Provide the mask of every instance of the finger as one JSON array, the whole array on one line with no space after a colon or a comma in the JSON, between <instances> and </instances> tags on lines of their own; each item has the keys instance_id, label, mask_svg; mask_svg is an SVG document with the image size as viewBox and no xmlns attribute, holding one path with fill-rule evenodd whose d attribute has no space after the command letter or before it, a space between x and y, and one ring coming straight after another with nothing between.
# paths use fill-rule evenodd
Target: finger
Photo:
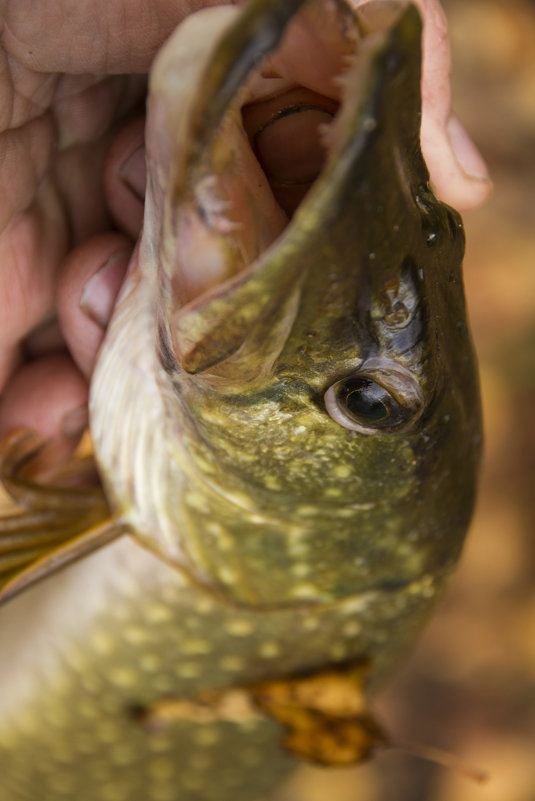
<instances>
[{"instance_id":1,"label":"finger","mask_svg":"<svg viewBox=\"0 0 535 801\"><path fill-rule=\"evenodd\" d=\"M491 185L483 159L457 119L452 115L450 83L450 54L446 18L438 0L414 0L421 14L423 21L422 116L421 134L422 150L429 170L434 192L445 202L461 210L479 205L489 194ZM399 12L399 5L395 3L377 3L373 0L351 0L372 30L385 28L392 24Z\"/></svg>"},{"instance_id":2,"label":"finger","mask_svg":"<svg viewBox=\"0 0 535 801\"><path fill-rule=\"evenodd\" d=\"M450 53L446 18L438 0L416 0L424 18L422 93L422 126L421 131L422 149L428 165L434 190L442 200L461 210L477 206L487 197L491 189L491 184L484 161L469 136L452 113L451 106L450 73Z\"/></svg>"},{"instance_id":3,"label":"finger","mask_svg":"<svg viewBox=\"0 0 535 801\"><path fill-rule=\"evenodd\" d=\"M3 38L4 46L17 61L40 72L111 74L138 72L146 72L157 50L176 25L189 14L208 5L217 5L228 0L133 0L109 0L105 3L82 3L73 1L60 3L55 0L17 0L5 5Z\"/></svg>"},{"instance_id":4,"label":"finger","mask_svg":"<svg viewBox=\"0 0 535 801\"><path fill-rule=\"evenodd\" d=\"M104 184L108 206L118 226L133 239L137 238L142 227L146 181L146 172L144 139L145 119L143 115L129 124L116 136L109 150L104 169Z\"/></svg>"},{"instance_id":5,"label":"finger","mask_svg":"<svg viewBox=\"0 0 535 801\"><path fill-rule=\"evenodd\" d=\"M58 457L67 457L75 448L87 424L87 401L88 389L87 382L66 353L61 353L48 356L27 364L18 369L11 378L0 398L0 438L14 430L23 427L35 430L56 442L58 449Z\"/></svg>"},{"instance_id":6,"label":"finger","mask_svg":"<svg viewBox=\"0 0 535 801\"><path fill-rule=\"evenodd\" d=\"M58 279L57 294L57 312L63 335L74 360L85 377L90 378L100 345L127 268L132 249L131 241L119 234L113 233L95 237L80 246L70 253L61 269Z\"/></svg>"}]
</instances>

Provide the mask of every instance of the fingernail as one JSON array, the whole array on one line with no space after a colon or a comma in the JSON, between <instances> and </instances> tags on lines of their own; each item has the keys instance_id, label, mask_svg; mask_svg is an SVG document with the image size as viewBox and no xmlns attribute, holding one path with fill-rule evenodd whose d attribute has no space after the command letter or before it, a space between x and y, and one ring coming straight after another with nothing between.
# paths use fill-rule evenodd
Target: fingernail
<instances>
[{"instance_id":1,"label":"fingernail","mask_svg":"<svg viewBox=\"0 0 535 801\"><path fill-rule=\"evenodd\" d=\"M121 178L131 192L142 202L144 202L146 186L146 172L145 149L143 146L137 149L122 165L119 172Z\"/></svg>"},{"instance_id":2,"label":"fingernail","mask_svg":"<svg viewBox=\"0 0 535 801\"><path fill-rule=\"evenodd\" d=\"M64 436L69 439L74 439L79 437L84 431L87 428L89 420L87 404L84 404L72 410L71 410L64 415L61 421L61 431Z\"/></svg>"},{"instance_id":3,"label":"fingernail","mask_svg":"<svg viewBox=\"0 0 535 801\"><path fill-rule=\"evenodd\" d=\"M101 268L92 276L83 289L80 300L80 308L90 319L103 329L107 327L117 295L125 274L131 252L125 249L117 252L107 260Z\"/></svg>"},{"instance_id":4,"label":"fingernail","mask_svg":"<svg viewBox=\"0 0 535 801\"><path fill-rule=\"evenodd\" d=\"M486 165L478 150L465 129L456 116L453 115L448 122L447 129L449 139L451 146L456 158L463 170L469 177L484 181L490 180Z\"/></svg>"}]
</instances>

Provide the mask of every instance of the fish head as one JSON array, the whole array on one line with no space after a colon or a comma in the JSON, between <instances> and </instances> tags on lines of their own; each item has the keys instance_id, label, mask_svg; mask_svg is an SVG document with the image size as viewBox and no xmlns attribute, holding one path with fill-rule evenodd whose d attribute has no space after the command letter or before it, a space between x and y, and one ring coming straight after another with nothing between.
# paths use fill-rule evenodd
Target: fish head
<instances>
[{"instance_id":1,"label":"fish head","mask_svg":"<svg viewBox=\"0 0 535 801\"><path fill-rule=\"evenodd\" d=\"M392 27L371 31L350 5L340 0L254 0L244 7L210 8L189 18L160 53L152 73L147 138L149 181L145 228L140 250L141 276L153 288L158 387L165 397L165 414L176 421L166 445L166 459L175 459L188 489L175 501L177 546L155 546L187 566L197 579L235 602L261 605L330 603L357 594L415 587L433 597L458 556L472 507L480 438L477 373L467 325L461 271L465 237L459 215L434 197L420 147L421 21L414 6L402 10Z\"/></svg>"}]
</instances>

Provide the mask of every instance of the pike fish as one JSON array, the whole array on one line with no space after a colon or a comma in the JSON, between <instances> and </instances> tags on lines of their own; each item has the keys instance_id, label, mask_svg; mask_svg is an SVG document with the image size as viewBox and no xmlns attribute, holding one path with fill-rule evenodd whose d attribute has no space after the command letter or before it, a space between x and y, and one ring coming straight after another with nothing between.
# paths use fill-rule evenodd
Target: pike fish
<instances>
[{"instance_id":1,"label":"pike fish","mask_svg":"<svg viewBox=\"0 0 535 801\"><path fill-rule=\"evenodd\" d=\"M185 19L159 53L151 72L146 135L148 181L144 227L101 351L91 388L90 428L102 489L90 482L91 463L79 458L62 470L47 468L46 447L31 431L14 434L3 446L2 480L22 509L1 524L0 799L6 801L250 801L271 796L301 758L330 765L357 762L383 737L366 710L364 698L383 682L419 632L458 557L472 510L480 445L480 417L477 372L468 328L462 282L463 230L459 215L434 197L420 147L421 22L415 7L404 7L394 21L368 18L343 0L253 0L246 5L208 8Z\"/></svg>"}]
</instances>

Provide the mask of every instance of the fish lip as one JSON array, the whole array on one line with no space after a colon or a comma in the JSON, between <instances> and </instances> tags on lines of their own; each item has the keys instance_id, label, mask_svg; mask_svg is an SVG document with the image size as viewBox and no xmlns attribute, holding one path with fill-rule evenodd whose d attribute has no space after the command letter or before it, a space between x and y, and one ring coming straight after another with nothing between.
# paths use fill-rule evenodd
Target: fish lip
<instances>
[{"instance_id":1,"label":"fish lip","mask_svg":"<svg viewBox=\"0 0 535 801\"><path fill-rule=\"evenodd\" d=\"M236 275L212 287L173 311L171 320L167 322L167 338L181 368L189 373L205 372L237 352L246 339L252 326L265 309L258 309L253 320L244 318L243 311L253 295L262 293L267 300L267 315L274 293L282 299L292 293L298 293L305 278L305 263L315 221L322 220L323 229L339 216L346 202L346 195L351 192L347 176L355 173L372 140L382 135L381 102L385 82L391 82L410 45L420 53L421 21L415 6L409 6L392 30L370 37L363 48L358 69L354 69L349 85L352 94L332 124L336 140L332 146L328 161L314 185L285 230L264 253ZM410 130L397 132L405 141L401 149L419 151L420 93L416 102L411 104L410 113L416 121L410 123ZM428 174L420 154L420 181L427 182ZM285 276L272 265L282 259L286 259ZM405 188L412 203L413 187ZM226 342L222 349L216 343L222 339ZM374 264L374 271L378 276L381 270ZM293 252L293 258L287 259L288 252ZM418 55L418 87L420 63Z\"/></svg>"}]
</instances>

